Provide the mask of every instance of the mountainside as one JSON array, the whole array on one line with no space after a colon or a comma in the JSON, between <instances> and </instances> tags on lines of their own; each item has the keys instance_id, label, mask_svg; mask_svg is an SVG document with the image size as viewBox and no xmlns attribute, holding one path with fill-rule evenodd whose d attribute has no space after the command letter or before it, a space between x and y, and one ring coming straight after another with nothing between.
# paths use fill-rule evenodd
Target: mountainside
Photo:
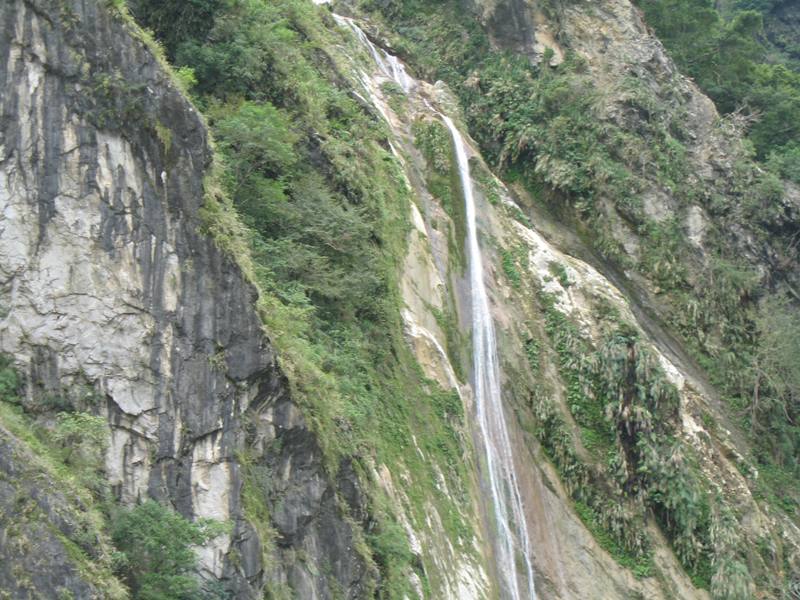
<instances>
[{"instance_id":1,"label":"mountainside","mask_svg":"<svg viewBox=\"0 0 800 600\"><path fill-rule=\"evenodd\" d=\"M795 83L790 67L769 66L746 14L699 1L682 7L624 0L374 0L316 5L309 0L7 0L0 13L0 598L294 598L787 599L800 597L800 195L796 180ZM767 39L792 57L791 2L764 8ZM741 69L702 64L683 49L715 47L711 54Z\"/></svg>"}]
</instances>

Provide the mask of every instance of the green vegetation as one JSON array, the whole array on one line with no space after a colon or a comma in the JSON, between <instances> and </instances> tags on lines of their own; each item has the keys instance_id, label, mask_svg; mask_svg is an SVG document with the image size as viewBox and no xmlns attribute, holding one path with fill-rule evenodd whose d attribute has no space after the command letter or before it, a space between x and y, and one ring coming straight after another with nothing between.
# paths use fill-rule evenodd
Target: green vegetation
<instances>
[{"instance_id":1,"label":"green vegetation","mask_svg":"<svg viewBox=\"0 0 800 600\"><path fill-rule=\"evenodd\" d=\"M30 541L25 540L26 531L34 531L43 524L61 541L73 565L84 579L92 583L108 598L114 600L128 598L128 592L115 576L116 552L107 533L107 519L104 509L108 498L107 487L102 476L103 451L108 441L108 429L103 419L79 412L59 414L54 426L37 420L23 408L22 382L9 356L0 354L0 425L2 442L10 444L11 458L26 469L26 483L40 480L44 485L56 486L64 503L46 510L59 510L65 523L69 523L72 529L64 531L53 524L52 519L26 489L17 489L19 501L12 523L3 523L9 536L8 543L29 547ZM0 521L7 517L0 513ZM11 479L12 485L20 485Z\"/></svg>"},{"instance_id":2,"label":"green vegetation","mask_svg":"<svg viewBox=\"0 0 800 600\"><path fill-rule=\"evenodd\" d=\"M174 60L176 50L184 43L191 39L201 38L208 34L214 23L214 18L225 6L224 0L188 0L181 2L150 3L138 0L127 0L129 5L139 24L147 30L155 32L163 45L170 60ZM122 4L124 0L120 0L118 4Z\"/></svg>"},{"instance_id":3,"label":"green vegetation","mask_svg":"<svg viewBox=\"0 0 800 600\"><path fill-rule=\"evenodd\" d=\"M447 307L443 310L439 310L434 307L428 307L445 336L445 349L456 376L462 382L466 382L466 375L464 371L464 365L468 364L470 358L469 345L469 340L466 339L460 328L454 311Z\"/></svg>"},{"instance_id":4,"label":"green vegetation","mask_svg":"<svg viewBox=\"0 0 800 600\"><path fill-rule=\"evenodd\" d=\"M562 263L553 261L549 263L548 267L550 271L556 278L564 289L568 288L572 283L569 277L568 272L566 268Z\"/></svg>"},{"instance_id":5,"label":"green vegetation","mask_svg":"<svg viewBox=\"0 0 800 600\"><path fill-rule=\"evenodd\" d=\"M192 546L203 543L225 531L225 525L211 520L189 521L177 513L151 500L128 510L112 504L103 468L104 457L108 442L108 426L105 418L77 411L57 413L54 424L48 417L47 405L68 406L68 401L37 403L24 406L20 393L20 379L10 359L0 354L0 423L25 450L36 458L29 466L32 475L56 482L67 503L57 510L67 510L65 516L75 529L66 533L49 525L59 539L82 576L94 584L107 598L127 598L129 591L136 600L173 600L216 597L201 586L193 571L198 560ZM36 522L47 523L52 517L45 514L35 501L29 500L14 517L21 523ZM42 413L44 418L36 421L34 414ZM121 585L120 578L128 584L129 590ZM86 396L85 391L79 390L79 397Z\"/></svg>"},{"instance_id":6,"label":"green vegetation","mask_svg":"<svg viewBox=\"0 0 800 600\"><path fill-rule=\"evenodd\" d=\"M796 355L792 345L800 327L794 290L788 300L773 299L771 291L789 279L797 259L795 224L784 212L783 185L777 176L796 177L800 120L800 77L790 66L768 62L760 37L760 19L754 13L740 12L721 18L710 0L643 0L639 3L684 72L693 76L726 113L734 113L718 123L712 134L729 142L732 177L712 182L699 180L693 173L686 109L678 81L661 81L656 92L643 77L628 76L601 88L583 60L567 51L565 61L557 67L530 65L528 58L495 49L479 21L454 2L430 3L420 0L391 3L361 2L397 36L391 43L428 79L442 78L457 93L473 137L499 173L531 190L555 215L575 227L608 260L625 270L635 270L651 281L672 328L678 332L751 436L756 470L781 474L751 485L773 504L796 515L798 494L795 482L800 462L800 405L794 385L794 369L778 357ZM669 488L644 477L644 501L655 513L686 567L707 588L714 572L733 579L741 557L713 560L708 552L712 517L704 495L710 484L693 476L675 484L687 498L669 497ZM605 408L584 400L595 381L579 367L592 353L569 338L557 339L570 406L585 446L595 452L616 447L605 421ZM668 482L688 460L660 433L645 448L631 447L620 465L656 463L670 466L656 477ZM585 475L566 449L569 436L559 429L558 418L545 411L541 434L546 448L573 490ZM687 211L691 205L703 207L703 246L708 255L699 265L686 231ZM765 281L763 266L747 258L739 232L746 230L758 246L778 257ZM671 214L656 221L645 209L657 188ZM632 256L621 246L620 227L638 237L640 252ZM750 122L749 142L736 142L742 122ZM604 510L586 501L596 515ZM609 104L615 107L613 118L607 117ZM508 278L511 262L502 261Z\"/></svg>"},{"instance_id":7,"label":"green vegetation","mask_svg":"<svg viewBox=\"0 0 800 600\"><path fill-rule=\"evenodd\" d=\"M11 402L15 401L17 397L17 392L20 384L16 369L14 368L11 360L8 356L0 354L0 401Z\"/></svg>"},{"instance_id":8,"label":"green vegetation","mask_svg":"<svg viewBox=\"0 0 800 600\"><path fill-rule=\"evenodd\" d=\"M466 216L461 194L461 186L453 155L451 136L445 125L437 120L425 120L419 119L413 125L414 140L426 161L426 188L440 203L452 220L454 231L448 231L448 247L450 256L455 259L454 263L466 269L465 245L466 227Z\"/></svg>"},{"instance_id":9,"label":"green vegetation","mask_svg":"<svg viewBox=\"0 0 800 600\"><path fill-rule=\"evenodd\" d=\"M606 399L601 396L595 397L592 390L597 380L593 372L591 350L572 323L555 308L552 297L542 294L540 299L544 308L547 334L558 358L558 367L566 387L566 401L571 414L581 429L582 439L588 443L586 447L599 462L584 458L575 445L566 423L546 396L539 396L534 403L534 411L540 424L538 436L547 454L557 467L574 500L579 515L604 548L622 564L632 568L636 565L644 572L649 561L649 544L642 526L642 515L633 509L617 479L608 475L603 457L614 456L615 437L613 425L606 417Z\"/></svg>"},{"instance_id":10,"label":"green vegetation","mask_svg":"<svg viewBox=\"0 0 800 600\"><path fill-rule=\"evenodd\" d=\"M715 571L710 582L710 589L714 598L723 598L727 600L746 600L752 597L750 592L752 581L747 567L738 554L741 541L738 531L738 524L734 516L723 502L714 502L715 507L710 531L714 554L713 566Z\"/></svg>"},{"instance_id":11,"label":"green vegetation","mask_svg":"<svg viewBox=\"0 0 800 600\"><path fill-rule=\"evenodd\" d=\"M572 322L562 313L556 309L552 298L544 295L541 300L545 309L545 325L546 331L558 356L561 373L567 388L567 404L577 423L583 430L584 437L594 441L594 450L606 452L614 443L614 432L605 417L605 404L594 399L591 392L593 385L590 360L591 350Z\"/></svg>"},{"instance_id":12,"label":"green vegetation","mask_svg":"<svg viewBox=\"0 0 800 600\"><path fill-rule=\"evenodd\" d=\"M109 429L105 418L82 412L62 412L57 415L55 425L49 433L49 441L59 452L63 462L87 489L91 490L98 498L103 498L107 493L103 469L105 454L108 444Z\"/></svg>"},{"instance_id":13,"label":"green vegetation","mask_svg":"<svg viewBox=\"0 0 800 600\"><path fill-rule=\"evenodd\" d=\"M501 201L501 189L499 184L491 172L489 172L481 161L475 157L470 157L470 170L474 181L478 183L487 201L494 206L498 206Z\"/></svg>"},{"instance_id":14,"label":"green vegetation","mask_svg":"<svg viewBox=\"0 0 800 600\"><path fill-rule=\"evenodd\" d=\"M274 475L268 467L259 464L253 452L246 451L237 453L236 457L241 469L242 481L241 501L244 516L258 534L260 543L262 565L267 568L273 563L273 557L275 532L271 525L270 514L267 504L272 487L271 480Z\"/></svg>"},{"instance_id":15,"label":"green vegetation","mask_svg":"<svg viewBox=\"0 0 800 600\"><path fill-rule=\"evenodd\" d=\"M370 545L373 549L376 562L384 573L388 575L390 581L400 581L406 576L405 567L412 562L413 556L408 546L408 541L405 533L400 524L384 516L381 526L376 531L371 533L368 537ZM383 588L383 593L394 594L399 589ZM413 593L410 584L404 591L408 593Z\"/></svg>"},{"instance_id":16,"label":"green vegetation","mask_svg":"<svg viewBox=\"0 0 800 600\"><path fill-rule=\"evenodd\" d=\"M566 317L554 307L552 296L539 294L545 313L547 333L557 353L559 369L567 387L567 407L581 429L583 446L590 453L586 456L575 448L564 422L543 398L537 399L534 409L541 424L539 435L546 452L556 465L576 502L576 511L598 541L624 566L643 576L650 573L649 541L642 525L652 513L696 585L714 591L715 597L726 598L721 587L723 580L739 588L744 585L730 582L750 580L746 568L742 575L745 579L731 579L746 552L742 540L731 532L723 533L711 505L722 511L729 510L723 500L708 498L710 486L674 435L680 426L678 417L679 403L677 390L669 383L655 358L638 339L635 331L623 324L613 324L600 347L593 349ZM596 459L606 457L605 463Z\"/></svg>"},{"instance_id":17,"label":"green vegetation","mask_svg":"<svg viewBox=\"0 0 800 600\"><path fill-rule=\"evenodd\" d=\"M538 340L534 338L530 338L525 341L525 348L526 356L531 372L538 373L540 369L540 358L541 346Z\"/></svg>"},{"instance_id":18,"label":"green vegetation","mask_svg":"<svg viewBox=\"0 0 800 600\"><path fill-rule=\"evenodd\" d=\"M712 0L638 0L646 17L683 71L695 79L702 89L710 95L722 112L740 111L754 117L749 136L760 159L766 159L784 177L797 179L800 154L800 74L784 64L768 62L769 48L759 41L763 31L762 15L754 10L739 10L723 19ZM738 3L742 9L767 10L767 2Z\"/></svg>"},{"instance_id":19,"label":"green vegetation","mask_svg":"<svg viewBox=\"0 0 800 600\"><path fill-rule=\"evenodd\" d=\"M192 546L203 544L224 531L220 523L207 520L189 521L170 509L152 500L148 500L130 510L119 511L113 518L113 540L121 554L117 557L118 568L124 576L135 598L142 600L187 600L200 597L200 584L193 572L197 562L197 558Z\"/></svg>"},{"instance_id":20,"label":"green vegetation","mask_svg":"<svg viewBox=\"0 0 800 600\"><path fill-rule=\"evenodd\" d=\"M517 267L514 255L510 251L503 249L501 252L501 263L506 276L514 288L519 288L522 280L521 275Z\"/></svg>"},{"instance_id":21,"label":"green vegetation","mask_svg":"<svg viewBox=\"0 0 800 600\"><path fill-rule=\"evenodd\" d=\"M800 429L797 424L800 413L797 391L800 378L789 358L793 354L800 326L800 319L792 301L782 296L763 296L758 274L739 259L732 257L728 259L718 258L707 265L700 277L710 283L693 293L683 290L673 292L675 309L669 314L672 325L684 335L688 345L717 386L725 393L731 406L740 414L743 427L751 433L758 451L757 462L764 467L777 467L796 473L800 463Z\"/></svg>"},{"instance_id":22,"label":"green vegetation","mask_svg":"<svg viewBox=\"0 0 800 600\"><path fill-rule=\"evenodd\" d=\"M633 555L620 545L614 537L602 526L599 515L591 508L582 501L578 500L574 503L575 510L581 520L600 545L604 549L621 565L631 570L637 578L652 576L653 565L651 556L645 552L638 555Z\"/></svg>"},{"instance_id":23,"label":"green vegetation","mask_svg":"<svg viewBox=\"0 0 800 600\"><path fill-rule=\"evenodd\" d=\"M57 417L57 421L52 434L52 439L64 452L64 462L69 465L80 465L91 464L96 466L101 465L107 445L108 427L105 418L84 413L60 413Z\"/></svg>"},{"instance_id":24,"label":"green vegetation","mask_svg":"<svg viewBox=\"0 0 800 600\"><path fill-rule=\"evenodd\" d=\"M381 86L381 90L390 107L398 116L403 117L406 113L407 98L402 88L392 81L386 81Z\"/></svg>"},{"instance_id":25,"label":"green vegetation","mask_svg":"<svg viewBox=\"0 0 800 600\"><path fill-rule=\"evenodd\" d=\"M20 439L47 464L47 470L61 479L86 490L98 500L105 500L107 491L102 474L104 456L108 443L108 427L104 418L74 409L72 404L77 401L64 394L47 395L43 394L28 401L20 395L22 382L10 358L0 354L0 409L2 413L1 423L14 435ZM47 420L38 423L34 418L40 413L46 416L66 408L69 412L57 412L54 422ZM84 389L70 390L79 402L92 395ZM89 493L83 495L91 503Z\"/></svg>"},{"instance_id":26,"label":"green vegetation","mask_svg":"<svg viewBox=\"0 0 800 600\"><path fill-rule=\"evenodd\" d=\"M561 66L532 66L527 58L494 49L480 23L455 2L366 2L367 8L382 11L402 37L395 46L429 79L444 78L457 93L472 134L498 171L538 192L559 215L572 220L606 258L647 275L662 295L671 321L758 442L759 494L785 511L797 511L797 495L792 488L800 454L800 381L795 362L800 323L791 301L768 299L755 270L732 251L726 229L746 222L758 243L785 232L778 209L782 182L754 166L754 157L781 176L799 179L800 77L787 66L768 63L756 38L761 21L750 11L722 20L709 0L642 0L640 4L681 66L728 112L761 117L750 125L752 149L737 148L734 176L723 187L702 186L691 178L687 135L679 90L666 82L658 96L633 75L607 90L599 89L581 57L569 52ZM326 13L301 0L134 1L134 14L162 40L182 88L191 90L217 138L220 161L207 182L206 226L221 246L235 253L261 292L260 309L291 380L293 393L320 437L331 473L344 455L407 466L416 482L407 492L411 517L421 523L433 503L453 541L465 539L466 521L436 484L440 464L452 492L463 493L463 416L459 399L425 379L402 339L396 275L404 249L408 200L402 178L385 146L384 129L347 93L342 59L333 51L344 39L325 25ZM653 514L695 583L721 598L747 598L751 578L732 512L708 492L711 487L676 440L677 398L657 363L630 328L612 324L599 347L593 347L546 296L540 299L566 391L566 405L580 435L543 393L532 398L541 446L560 472L580 516L604 548L639 576L650 575L652 564L645 522ZM412 131L426 161L426 184L451 216L450 250L463 266L463 215L448 133L439 121L418 121ZM383 494L373 484L370 499L375 525L364 541L382 575L380 597L410 595L409 572L421 572ZM99 121L135 120L138 107L125 99L137 93L112 73L90 82ZM709 216L708 261L692 266L682 224L689 204L701 204ZM245 514L269 540L262 474L243 458ZM657 221L646 215L645 192L656 186L671 198L674 218ZM640 238L643 250L634 265L613 234L616 217ZM513 250L501 250L502 267L513 288L522 288L521 259ZM437 319L447 333L448 353L462 347L449 314ZM531 368L540 368L540 346L525 345ZM564 265L553 264L550 271L566 287L571 283ZM497 202L490 179L475 171L490 202ZM402 100L390 86L383 90L395 110L403 110ZM604 118L609 97L620 110L615 120ZM0 370L0 394L17 384ZM172 140L153 124L166 150ZM791 266L791 241L781 259ZM182 562L174 573L180 594ZM65 437L76 423L64 422Z\"/></svg>"},{"instance_id":27,"label":"green vegetation","mask_svg":"<svg viewBox=\"0 0 800 600\"><path fill-rule=\"evenodd\" d=\"M525 279L525 274L529 272L530 265L528 251L528 247L523 244L519 244L509 249L499 248L500 260L503 271L507 279L514 289L520 290Z\"/></svg>"}]
</instances>

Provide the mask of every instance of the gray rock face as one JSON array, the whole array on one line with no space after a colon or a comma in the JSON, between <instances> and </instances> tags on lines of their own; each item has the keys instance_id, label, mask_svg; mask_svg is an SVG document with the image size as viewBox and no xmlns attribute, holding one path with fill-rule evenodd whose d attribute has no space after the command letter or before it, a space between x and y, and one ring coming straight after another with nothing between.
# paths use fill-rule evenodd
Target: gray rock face
<instances>
[{"instance_id":1,"label":"gray rock face","mask_svg":"<svg viewBox=\"0 0 800 600\"><path fill-rule=\"evenodd\" d=\"M351 527L337 500L337 485L325 473L316 439L289 398L288 388L254 307L257 295L234 263L202 231L198 214L204 199L203 181L212 159L203 122L131 26L98 1L10 0L0 5L0 273L0 351L13 354L28 379L28 396L66 396L77 384L90 383L99 399L90 410L108 417L112 432L106 467L115 496L127 505L148 496L169 502L186 517L205 517L233 522L232 534L221 536L199 551L204 578L222 578L237 598L259 597L268 577L261 559L261 541L244 517L241 496L243 479L237 455L253 443L255 462L269 475L271 491L266 500L281 551L305 552L307 563L285 567L277 560L268 579L285 582L303 598L331 597L331 580L353 598L368 569L353 547ZM68 577L68 564L53 554L52 564ZM351 494L353 508L361 510L359 493ZM10 580L0 567L0 589ZM341 484L352 488L352 480L344 474ZM329 572L313 567L330 563Z\"/></svg>"}]
</instances>

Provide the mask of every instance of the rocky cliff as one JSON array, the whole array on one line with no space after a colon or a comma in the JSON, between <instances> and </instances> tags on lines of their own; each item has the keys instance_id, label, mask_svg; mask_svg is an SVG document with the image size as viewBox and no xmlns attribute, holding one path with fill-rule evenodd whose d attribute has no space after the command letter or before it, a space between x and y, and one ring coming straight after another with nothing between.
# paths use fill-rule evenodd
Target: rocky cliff
<instances>
[{"instance_id":1,"label":"rocky cliff","mask_svg":"<svg viewBox=\"0 0 800 600\"><path fill-rule=\"evenodd\" d=\"M199 550L202 577L221 580L238 597L259 597L268 573L275 586L289 585L302 597L329 596L327 576L309 567L324 562L350 598L360 596L368 570L353 548L352 534L338 490L357 512L363 500L344 468L337 483L326 476L319 447L294 403L256 309L256 293L232 258L218 249L199 218L212 159L204 120L181 93L140 32L118 12L100 2L17 1L2 4L0 132L0 269L2 273L0 351L12 355L24 381L25 409L46 419L52 407L84 410L107 418L111 436L104 469L114 498L126 506L146 498L159 499L189 518L210 518L231 524L229 530ZM25 457L25 443L4 429L2 457L5 498L2 515L3 577L0 587L12 597L107 597L76 566L68 547L77 532L71 516L87 509L60 496L45 479L35 485ZM248 521L242 498L243 486L268 484L256 491L271 518L267 524ZM13 532L21 505L12 503L12 491L42 515L41 521ZM262 560L272 542L278 554L304 552L310 561L304 566L287 558L267 566ZM240 460L247 453L248 471L260 476L246 483ZM275 532L272 539L259 538L256 529ZM54 530L49 541L36 532Z\"/></svg>"},{"instance_id":2,"label":"rocky cliff","mask_svg":"<svg viewBox=\"0 0 800 600\"><path fill-rule=\"evenodd\" d=\"M627 564L642 581L614 584L616 569L608 564L598 568L609 587L584 577L588 561L601 556L570 533L552 505L530 520L540 552L535 559L544 593L566 598L594 587L598 597L626 597L641 585L660 584L641 592L644 596L712 597L782 597L797 588L797 510L765 499L763 486L776 485L775 472L755 457L765 450L756 413L744 421L733 415L759 395L759 375L747 375L765 351L757 340L758 314L782 295L795 296L798 257L793 240L799 211L793 184L777 181L754 164L742 136L748 124L734 114L723 117L693 82L683 77L636 7L627 2L580 3L479 2L466 11L450 4L431 10L418 3L375 3L368 6L373 36L396 49L424 77L443 77L456 91L476 144L510 185L509 197L523 210L509 223L494 215L499 189L476 176L488 202L482 206L487 247L496 247L494 280L503 289L494 300L506 363L508 402L516 403L521 427L539 438L542 451L554 465L583 522L592 532L634 529L627 506L615 514L601 497L617 492L590 490L594 485L615 487L613 471L624 466L621 497L644 494L643 528L653 516L661 532L648 532L655 568ZM644 401L650 416L670 425L661 433L649 423L637 434L632 405L618 411L617 457L601 467L608 446L593 436L604 435L582 393L605 405L608 420L616 409L604 399L605 378L610 376L612 395L625 394L620 372L605 361L618 341L627 337L630 366L645 356L615 323L627 323L639 330L659 358L665 376L682 398L673 412ZM667 476L670 488L692 500L666 500L656 471L674 464L689 478ZM598 378L579 375L589 347L599 348L603 374ZM536 383L531 390L523 381L531 366L515 361L536 355ZM654 384L639 366L628 376L642 390ZM680 534L667 511L694 515ZM790 474L778 487L795 500L797 488ZM652 443L652 466L630 443L642 448ZM779 425L794 417L777 416L772 440L780 438ZM629 560L607 543L603 546L623 565ZM738 540L719 535L736 522ZM433 241L445 227L436 224L427 230ZM548 494L527 489L525 497L541 499ZM549 539L540 528L543 520L555 536ZM707 548L697 555L684 544ZM747 273L750 283L732 280ZM622 548L639 543L620 539ZM536 447L530 439L519 446Z\"/></svg>"}]
</instances>

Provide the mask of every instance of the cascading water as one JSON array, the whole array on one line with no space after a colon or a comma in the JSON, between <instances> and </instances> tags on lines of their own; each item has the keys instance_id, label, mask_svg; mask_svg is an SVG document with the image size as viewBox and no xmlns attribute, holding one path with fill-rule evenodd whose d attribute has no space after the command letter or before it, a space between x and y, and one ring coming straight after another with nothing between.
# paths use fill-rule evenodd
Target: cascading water
<instances>
[{"instance_id":1,"label":"cascading water","mask_svg":"<svg viewBox=\"0 0 800 600\"><path fill-rule=\"evenodd\" d=\"M474 392L479 428L483 445L498 537L495 546L499 574L508 598L518 600L524 597L525 587L529 598L536 599L532 563L532 555L522 501L514 466L512 448L504 415L494 326L483 276L483 262L477 234L476 211L466 145L458 129L448 116L441 115L452 135L465 203L469 269L472 309ZM517 568L517 554L521 554L525 568L526 586L521 588Z\"/></svg>"},{"instance_id":2,"label":"cascading water","mask_svg":"<svg viewBox=\"0 0 800 600\"><path fill-rule=\"evenodd\" d=\"M404 93L408 93L413 87L414 80L407 73L404 66L397 57L374 45L362 29L357 25L353 19L339 15L334 13L334 18L339 25L346 27L352 30L361 44L367 48L376 64L383 73L401 87Z\"/></svg>"},{"instance_id":3,"label":"cascading water","mask_svg":"<svg viewBox=\"0 0 800 600\"><path fill-rule=\"evenodd\" d=\"M466 210L469 274L472 308L474 391L480 441L483 447L496 529L495 553L502 597L509 600L536 599L531 550L522 500L513 462L513 453L503 408L495 333L487 292L483 277L483 259L478 241L476 211L466 146L462 135L449 117L438 112L425 101L424 103L433 113L442 118L450 131L454 143ZM353 32L358 40L369 52L381 73L391 79L407 93L416 87L416 82L407 73L404 66L396 57L377 47L352 19L334 14L336 21ZM389 120L376 95L373 82L362 71L361 80L373 102L384 117ZM519 573L518 562L524 563L524 573Z\"/></svg>"}]
</instances>

